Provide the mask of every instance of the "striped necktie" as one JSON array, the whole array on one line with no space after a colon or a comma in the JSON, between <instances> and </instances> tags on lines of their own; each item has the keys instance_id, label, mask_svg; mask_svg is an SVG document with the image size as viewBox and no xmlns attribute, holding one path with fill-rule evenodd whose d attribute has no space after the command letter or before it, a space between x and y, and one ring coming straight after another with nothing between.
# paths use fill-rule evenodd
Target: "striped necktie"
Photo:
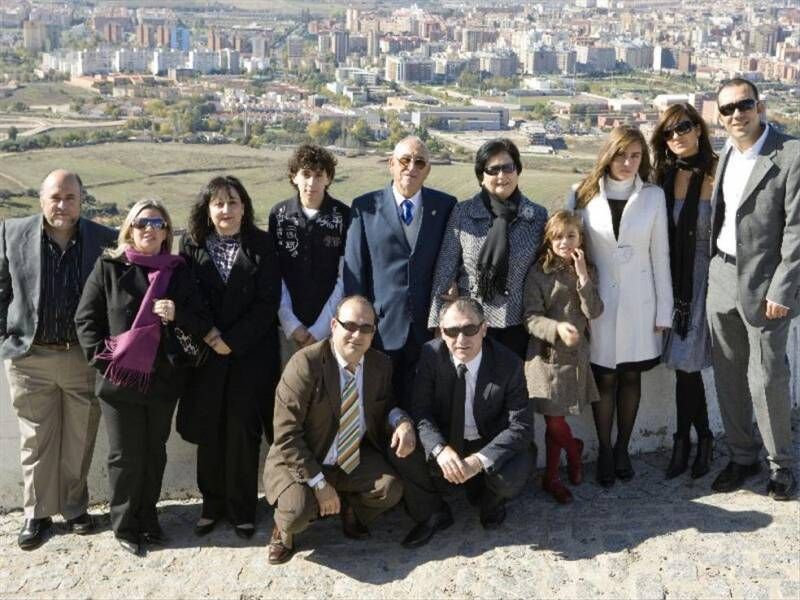
<instances>
[{"instance_id":1,"label":"striped necktie","mask_svg":"<svg viewBox=\"0 0 800 600\"><path fill-rule=\"evenodd\" d=\"M358 465L360 460L359 453L359 447L361 438L360 411L356 376L345 370L346 381L343 389L340 419L337 442L337 463L344 472L350 474Z\"/></svg>"},{"instance_id":2,"label":"striped necktie","mask_svg":"<svg viewBox=\"0 0 800 600\"><path fill-rule=\"evenodd\" d=\"M401 208L401 218L403 222L406 226L410 226L413 221L413 213L414 205L412 201L408 199L404 199L400 206Z\"/></svg>"}]
</instances>

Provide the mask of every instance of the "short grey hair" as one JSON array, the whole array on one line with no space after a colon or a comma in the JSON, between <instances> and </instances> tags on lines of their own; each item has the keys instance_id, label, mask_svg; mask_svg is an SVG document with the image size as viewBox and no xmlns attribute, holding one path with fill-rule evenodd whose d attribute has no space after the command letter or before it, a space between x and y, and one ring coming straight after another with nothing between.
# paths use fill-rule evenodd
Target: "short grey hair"
<instances>
[{"instance_id":1,"label":"short grey hair","mask_svg":"<svg viewBox=\"0 0 800 600\"><path fill-rule=\"evenodd\" d=\"M485 321L485 313L481 303L473 298L466 296L462 296L445 303L439 311L438 320L440 325L447 313L452 307L462 313L472 313L478 320L481 323Z\"/></svg>"}]
</instances>

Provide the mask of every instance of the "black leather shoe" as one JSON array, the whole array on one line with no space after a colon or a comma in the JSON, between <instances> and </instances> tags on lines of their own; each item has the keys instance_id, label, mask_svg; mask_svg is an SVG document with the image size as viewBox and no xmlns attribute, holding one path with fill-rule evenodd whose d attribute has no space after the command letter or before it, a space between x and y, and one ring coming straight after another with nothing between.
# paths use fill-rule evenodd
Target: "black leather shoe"
<instances>
[{"instance_id":1,"label":"black leather shoe","mask_svg":"<svg viewBox=\"0 0 800 600\"><path fill-rule=\"evenodd\" d=\"M671 458L665 476L666 481L672 479L684 473L688 467L691 444L689 434L683 436L676 433L673 437L673 446Z\"/></svg>"},{"instance_id":2,"label":"black leather shoe","mask_svg":"<svg viewBox=\"0 0 800 600\"><path fill-rule=\"evenodd\" d=\"M39 547L45 541L46 535L52 525L52 521L50 517L41 518L26 519L18 537L18 543L20 548L24 550L32 550Z\"/></svg>"},{"instance_id":3,"label":"black leather shoe","mask_svg":"<svg viewBox=\"0 0 800 600\"><path fill-rule=\"evenodd\" d=\"M149 531L142 532L142 542L149 545L164 547L168 545L170 540L160 528Z\"/></svg>"},{"instance_id":4,"label":"black leather shoe","mask_svg":"<svg viewBox=\"0 0 800 600\"><path fill-rule=\"evenodd\" d=\"M85 535L90 533L94 530L95 526L93 519L87 512L77 517L67 520L67 529L73 533L80 535Z\"/></svg>"},{"instance_id":5,"label":"black leather shoe","mask_svg":"<svg viewBox=\"0 0 800 600\"><path fill-rule=\"evenodd\" d=\"M722 470L711 485L712 490L716 492L723 493L734 491L740 488L747 479L759 473L761 469L761 464L757 462L750 465L743 465L730 461L726 467Z\"/></svg>"},{"instance_id":6,"label":"black leather shoe","mask_svg":"<svg viewBox=\"0 0 800 600\"><path fill-rule=\"evenodd\" d=\"M787 468L781 468L771 474L767 487L767 491L769 496L778 501L784 501L792 499L797 489L797 482L791 470Z\"/></svg>"},{"instance_id":7,"label":"black leather shoe","mask_svg":"<svg viewBox=\"0 0 800 600\"><path fill-rule=\"evenodd\" d=\"M234 528L235 533L239 538L246 539L251 539L255 532L255 527L251 524L248 526L236 525Z\"/></svg>"},{"instance_id":8,"label":"black leather shoe","mask_svg":"<svg viewBox=\"0 0 800 600\"><path fill-rule=\"evenodd\" d=\"M691 469L691 478L696 479L705 476L710 470L710 466L713 459L713 447L714 439L713 434L709 434L698 439L696 456Z\"/></svg>"},{"instance_id":9,"label":"black leather shoe","mask_svg":"<svg viewBox=\"0 0 800 600\"><path fill-rule=\"evenodd\" d=\"M124 538L116 538L121 548L127 552L136 556L141 556L141 544Z\"/></svg>"},{"instance_id":10,"label":"black leather shoe","mask_svg":"<svg viewBox=\"0 0 800 600\"><path fill-rule=\"evenodd\" d=\"M484 529L489 530L499 528L505 520L506 516L505 501L503 501L497 506L489 510L481 510L480 517L480 522Z\"/></svg>"},{"instance_id":11,"label":"black leather shoe","mask_svg":"<svg viewBox=\"0 0 800 600\"><path fill-rule=\"evenodd\" d=\"M453 525L454 521L450 508L447 504L443 504L442 509L432 515L425 521L414 526L400 544L406 548L415 548L420 547L428 543L437 531L445 530Z\"/></svg>"},{"instance_id":12,"label":"black leather shoe","mask_svg":"<svg viewBox=\"0 0 800 600\"><path fill-rule=\"evenodd\" d=\"M614 460L613 455L611 451L604 451L602 448L599 450L596 467L597 468L596 477L598 484L605 488L609 488L615 483Z\"/></svg>"},{"instance_id":13,"label":"black leather shoe","mask_svg":"<svg viewBox=\"0 0 800 600\"><path fill-rule=\"evenodd\" d=\"M216 520L209 523L201 525L202 524L196 524L194 528L194 534L199 537L202 537L210 533L215 527L217 523Z\"/></svg>"},{"instance_id":14,"label":"black leather shoe","mask_svg":"<svg viewBox=\"0 0 800 600\"><path fill-rule=\"evenodd\" d=\"M352 507L348 506L343 506L340 513L342 525L342 530L345 537L357 540L362 540L371 537L369 529L359 521Z\"/></svg>"},{"instance_id":15,"label":"black leather shoe","mask_svg":"<svg viewBox=\"0 0 800 600\"><path fill-rule=\"evenodd\" d=\"M620 446L615 446L613 455L614 459L614 472L617 478L623 481L629 481L634 477L635 472L632 466L627 448L623 448Z\"/></svg>"}]
</instances>

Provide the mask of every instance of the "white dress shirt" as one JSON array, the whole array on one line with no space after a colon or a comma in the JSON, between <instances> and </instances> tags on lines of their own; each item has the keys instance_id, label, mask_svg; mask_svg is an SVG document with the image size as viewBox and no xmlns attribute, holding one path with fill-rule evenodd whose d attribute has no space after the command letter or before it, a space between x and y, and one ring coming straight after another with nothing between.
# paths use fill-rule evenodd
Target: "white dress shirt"
<instances>
[{"instance_id":1,"label":"white dress shirt","mask_svg":"<svg viewBox=\"0 0 800 600\"><path fill-rule=\"evenodd\" d=\"M465 378L466 388L464 414L464 440L469 441L480 439L480 434L478 430L474 415L474 403L478 373L482 359L482 349L473 359L466 363L462 363L451 354L451 358L456 369L461 364L465 364L467 371ZM484 470L488 469L492 464L488 458L479 453L475 453L483 466Z\"/></svg>"},{"instance_id":2,"label":"white dress shirt","mask_svg":"<svg viewBox=\"0 0 800 600\"><path fill-rule=\"evenodd\" d=\"M768 124L753 146L744 151L740 151L734 144L729 142L728 148L730 153L721 184L725 206L724 217L722 225L716 241L717 247L720 251L735 257L737 253L736 214L743 199L743 193L761 150L766 140L769 130Z\"/></svg>"},{"instance_id":3,"label":"white dress shirt","mask_svg":"<svg viewBox=\"0 0 800 600\"><path fill-rule=\"evenodd\" d=\"M392 189L395 201L399 219L408 243L411 248L415 248L421 225L421 211L422 207L421 202L421 190L417 191L413 196L407 199L393 185ZM413 207L411 223L407 225L402 219L403 212L401 206L405 200L411 201Z\"/></svg>"},{"instance_id":4,"label":"white dress shirt","mask_svg":"<svg viewBox=\"0 0 800 600\"><path fill-rule=\"evenodd\" d=\"M335 307L343 296L343 279L342 275L344 259L342 257L339 262L339 270L335 286L317 318L313 324L307 329L317 342L330 336L330 324L335 314ZM292 333L299 327L303 325L294 313L291 297L286 284L282 281L282 287L280 303L278 314L278 319L285 336L290 339Z\"/></svg>"}]
</instances>

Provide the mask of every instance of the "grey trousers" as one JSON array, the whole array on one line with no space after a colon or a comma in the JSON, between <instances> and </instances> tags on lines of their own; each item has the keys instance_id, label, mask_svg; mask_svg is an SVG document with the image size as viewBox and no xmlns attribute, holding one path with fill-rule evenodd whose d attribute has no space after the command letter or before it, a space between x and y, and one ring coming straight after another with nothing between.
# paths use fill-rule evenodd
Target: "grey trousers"
<instances>
[{"instance_id":1,"label":"grey trousers","mask_svg":"<svg viewBox=\"0 0 800 600\"><path fill-rule=\"evenodd\" d=\"M794 460L791 439L791 403L789 391L789 367L786 353L790 319L786 318L773 321L766 326L754 327L746 320L739 298L736 266L727 263L715 256L710 263L707 312L711 332L714 373L718 401L732 460L738 464L749 465L758 461L760 446L755 439L753 421L754 412L772 470L791 467Z\"/></svg>"},{"instance_id":2,"label":"grey trousers","mask_svg":"<svg viewBox=\"0 0 800 600\"><path fill-rule=\"evenodd\" d=\"M95 370L88 366L78 345L65 352L33 346L28 355L4 361L13 405L19 421L21 440L21 460L24 484L23 503L25 518L41 518L60 514L66 519L77 517L86 511L88 503L87 475L91 462L100 415L99 404L94 395Z\"/></svg>"}]
</instances>

